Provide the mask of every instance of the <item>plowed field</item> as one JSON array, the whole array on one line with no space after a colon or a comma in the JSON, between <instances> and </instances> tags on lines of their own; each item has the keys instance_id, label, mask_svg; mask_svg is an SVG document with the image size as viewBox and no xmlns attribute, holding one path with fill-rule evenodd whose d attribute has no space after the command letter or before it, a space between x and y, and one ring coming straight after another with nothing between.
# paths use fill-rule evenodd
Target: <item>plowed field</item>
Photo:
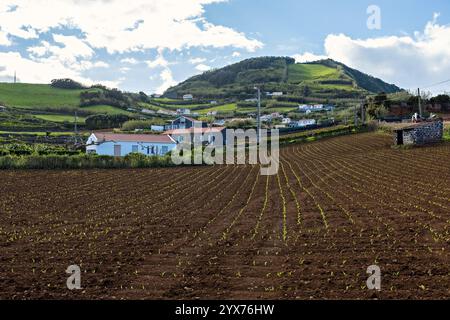
<instances>
[{"instance_id":1,"label":"plowed field","mask_svg":"<svg viewBox=\"0 0 450 320\"><path fill-rule=\"evenodd\" d=\"M450 298L450 144L405 150L392 150L390 136L371 133L335 138L281 149L281 168L277 176L260 176L258 166L220 166L189 168L101 171L0 171L0 299L42 298L83 299L223 299L413 299ZM68 265L80 265L82 272L82 290L72 292L66 288ZM382 290L378 292L366 289L367 267L378 264L382 272Z\"/></svg>"}]
</instances>

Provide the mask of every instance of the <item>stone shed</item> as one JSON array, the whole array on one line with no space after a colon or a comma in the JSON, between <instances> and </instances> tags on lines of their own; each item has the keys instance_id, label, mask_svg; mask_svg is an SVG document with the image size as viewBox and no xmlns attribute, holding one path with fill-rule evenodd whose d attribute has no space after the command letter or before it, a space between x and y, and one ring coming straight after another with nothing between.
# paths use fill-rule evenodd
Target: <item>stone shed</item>
<instances>
[{"instance_id":1,"label":"stone shed","mask_svg":"<svg viewBox=\"0 0 450 320\"><path fill-rule=\"evenodd\" d=\"M430 143L434 143L442 141L443 137L444 129L444 124L442 119L438 119L436 120L432 120L411 124L402 125L394 129L394 145L422 145Z\"/></svg>"}]
</instances>

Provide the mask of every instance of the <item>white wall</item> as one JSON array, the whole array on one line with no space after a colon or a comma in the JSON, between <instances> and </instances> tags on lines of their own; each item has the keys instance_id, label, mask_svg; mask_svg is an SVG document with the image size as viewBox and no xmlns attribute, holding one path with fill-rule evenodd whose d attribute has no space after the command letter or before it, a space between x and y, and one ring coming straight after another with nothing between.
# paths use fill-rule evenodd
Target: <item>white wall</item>
<instances>
[{"instance_id":1,"label":"white wall","mask_svg":"<svg viewBox=\"0 0 450 320\"><path fill-rule=\"evenodd\" d=\"M106 142L99 145L92 145L90 144L98 142L93 134L89 139L87 143L88 144L87 149L88 153L94 152L99 155L115 156L114 151L114 145L121 145L121 156L125 156L131 153L136 152L133 148L133 146L137 146L137 151L139 153L151 156L154 155L158 155L162 156L170 152L176 148L176 144L152 143L125 142ZM150 153L147 153L147 148L149 148Z\"/></svg>"}]
</instances>

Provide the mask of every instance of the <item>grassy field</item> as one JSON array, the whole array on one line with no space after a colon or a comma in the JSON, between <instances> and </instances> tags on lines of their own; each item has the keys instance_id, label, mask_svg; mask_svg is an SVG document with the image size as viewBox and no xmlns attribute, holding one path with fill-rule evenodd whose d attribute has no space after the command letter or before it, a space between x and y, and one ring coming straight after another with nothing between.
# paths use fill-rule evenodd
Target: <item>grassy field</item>
<instances>
[{"instance_id":1,"label":"grassy field","mask_svg":"<svg viewBox=\"0 0 450 320\"><path fill-rule=\"evenodd\" d=\"M113 115L118 114L131 115L132 113L128 111L115 107L107 105L98 105L96 106L82 107L81 110L89 111L101 114L108 114Z\"/></svg>"},{"instance_id":2,"label":"grassy field","mask_svg":"<svg viewBox=\"0 0 450 320\"><path fill-rule=\"evenodd\" d=\"M41 136L46 136L47 134L47 132L24 132L6 131L0 131L0 134L3 135L22 135ZM74 135L74 133L72 132L51 132L51 136L65 136Z\"/></svg>"},{"instance_id":3,"label":"grassy field","mask_svg":"<svg viewBox=\"0 0 450 320\"><path fill-rule=\"evenodd\" d=\"M322 65L310 64L295 64L289 66L289 73L288 82L293 83L299 83L303 81L312 80L320 80L339 79L340 74L338 70L333 68L327 67Z\"/></svg>"},{"instance_id":4,"label":"grassy field","mask_svg":"<svg viewBox=\"0 0 450 320\"><path fill-rule=\"evenodd\" d=\"M199 111L200 114L206 114L209 112L218 111L216 112L223 113L227 113L234 112L237 110L237 106L234 102L234 104L228 104L220 106L213 107Z\"/></svg>"},{"instance_id":5,"label":"grassy field","mask_svg":"<svg viewBox=\"0 0 450 320\"><path fill-rule=\"evenodd\" d=\"M60 109L64 107L68 107L75 108L79 106L80 102L80 93L86 90L73 90L57 89L53 88L49 85L43 84L22 84L0 83L0 103L4 104L11 107L24 108L55 108Z\"/></svg>"},{"instance_id":6,"label":"grassy field","mask_svg":"<svg viewBox=\"0 0 450 320\"><path fill-rule=\"evenodd\" d=\"M41 115L35 115L36 118L42 119L48 121L60 123L66 122L73 123L75 122L75 118L74 116L66 115L53 115L43 114ZM77 123L82 124L84 124L86 119L85 117L78 117Z\"/></svg>"},{"instance_id":7,"label":"grassy field","mask_svg":"<svg viewBox=\"0 0 450 320\"><path fill-rule=\"evenodd\" d=\"M286 113L293 112L298 110L298 108L280 107L273 107L271 108L267 108L263 109L263 111L277 113Z\"/></svg>"}]
</instances>

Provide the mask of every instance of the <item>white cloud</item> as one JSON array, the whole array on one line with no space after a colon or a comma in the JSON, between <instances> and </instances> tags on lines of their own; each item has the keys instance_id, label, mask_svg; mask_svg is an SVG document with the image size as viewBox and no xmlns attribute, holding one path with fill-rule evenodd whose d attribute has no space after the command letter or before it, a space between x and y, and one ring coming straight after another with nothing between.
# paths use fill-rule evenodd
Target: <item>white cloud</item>
<instances>
[{"instance_id":1,"label":"white cloud","mask_svg":"<svg viewBox=\"0 0 450 320\"><path fill-rule=\"evenodd\" d=\"M111 66L107 63L102 61L96 61L98 62L94 62L92 65L93 68L108 68Z\"/></svg>"},{"instance_id":2,"label":"white cloud","mask_svg":"<svg viewBox=\"0 0 450 320\"><path fill-rule=\"evenodd\" d=\"M325 42L325 49L330 58L337 60L368 73L381 78L386 81L394 83L408 89L412 89L446 80L450 77L450 25L439 25L436 20L439 16L436 14L433 20L427 24L423 32L415 32L414 36L395 36L362 40L351 38L342 34L328 36ZM433 91L443 90L443 87L429 89Z\"/></svg>"},{"instance_id":3,"label":"white cloud","mask_svg":"<svg viewBox=\"0 0 450 320\"><path fill-rule=\"evenodd\" d=\"M155 60L146 61L147 64L150 69L161 67L165 68L169 66L170 63L166 60L162 54L160 52Z\"/></svg>"},{"instance_id":4,"label":"white cloud","mask_svg":"<svg viewBox=\"0 0 450 320\"><path fill-rule=\"evenodd\" d=\"M35 39L30 47L16 52L0 52L5 59L0 61L0 77L9 77L12 69L20 69L21 81L47 83L55 77L68 77L88 83L92 80L84 76L85 71L95 68L108 68L109 65L101 61L95 61L97 54L102 54L103 48L110 54L124 54L132 52L148 53L152 49L158 49L158 55L155 60L147 61L148 67L152 69L161 68L161 90L175 84L169 65L175 64L166 60L162 53L166 50L188 50L197 46L200 50L227 47L252 52L264 46L261 42L231 28L210 23L204 16L205 6L209 4L230 1L226 0L137 0L125 3L121 0L61 0L57 1L39 0L0 0L0 46L9 46L20 43L20 39ZM126 55L120 61L125 67L142 63L134 58ZM190 62L194 65L200 65L207 60ZM119 68L118 73L128 72L123 68ZM111 84L118 84L123 80L119 79ZM67 36L67 31L77 36Z\"/></svg>"},{"instance_id":5,"label":"white cloud","mask_svg":"<svg viewBox=\"0 0 450 320\"><path fill-rule=\"evenodd\" d=\"M199 64L204 62L208 59L202 58L193 58L189 60L189 63L194 64Z\"/></svg>"},{"instance_id":6,"label":"white cloud","mask_svg":"<svg viewBox=\"0 0 450 320\"><path fill-rule=\"evenodd\" d=\"M224 0L136 0L126 3L121 0L61 0L57 1L39 0L2 0L3 10L0 10L0 18L3 33L22 38L37 38L40 33L47 32L53 29L64 27L80 30L85 37L86 42L93 48L105 48L111 53L117 52L140 51L145 49L162 48L173 50L199 46L216 48L233 47L254 51L264 45L259 41L249 38L244 34L230 28L209 23L204 17L204 6L208 4L228 1ZM4 10L16 4L16 10L12 11Z\"/></svg>"},{"instance_id":7,"label":"white cloud","mask_svg":"<svg viewBox=\"0 0 450 320\"><path fill-rule=\"evenodd\" d=\"M241 53L236 51L232 53L232 57L236 58L241 56Z\"/></svg>"},{"instance_id":8,"label":"white cloud","mask_svg":"<svg viewBox=\"0 0 450 320\"><path fill-rule=\"evenodd\" d=\"M28 48L27 50L31 55L33 60L38 61L42 61L45 59L50 59L59 61L69 67L80 67L81 64L88 66L87 61L80 62L80 58L85 60L92 58L94 54L94 50L87 45L84 41L72 36L66 36L55 34L53 37L53 41L58 45L52 45L46 41L42 41L40 45L38 46Z\"/></svg>"},{"instance_id":9,"label":"white cloud","mask_svg":"<svg viewBox=\"0 0 450 320\"><path fill-rule=\"evenodd\" d=\"M139 61L137 59L133 58L125 58L121 60L121 63L134 65L139 64Z\"/></svg>"},{"instance_id":10,"label":"white cloud","mask_svg":"<svg viewBox=\"0 0 450 320\"><path fill-rule=\"evenodd\" d=\"M156 93L162 94L163 93L169 88L176 85L177 83L174 79L171 70L168 68L167 68L163 70L160 75L161 80L163 81L160 87L158 88Z\"/></svg>"},{"instance_id":11,"label":"white cloud","mask_svg":"<svg viewBox=\"0 0 450 320\"><path fill-rule=\"evenodd\" d=\"M10 46L12 44L8 37L8 34L2 30L0 26L0 46Z\"/></svg>"},{"instance_id":12,"label":"white cloud","mask_svg":"<svg viewBox=\"0 0 450 320\"><path fill-rule=\"evenodd\" d=\"M125 73L124 74L130 71L132 69L128 67L123 67L119 69L121 73Z\"/></svg>"},{"instance_id":13,"label":"white cloud","mask_svg":"<svg viewBox=\"0 0 450 320\"><path fill-rule=\"evenodd\" d=\"M298 54L293 56L297 63L301 63L312 62L320 60L325 59L328 57L326 56L320 55L316 55L312 53L308 52L307 52L303 54Z\"/></svg>"},{"instance_id":14,"label":"white cloud","mask_svg":"<svg viewBox=\"0 0 450 320\"><path fill-rule=\"evenodd\" d=\"M437 21L439 14L435 14L432 20L425 27L424 31L416 32L412 35L391 36L365 39L354 39L344 34L332 34L327 36L324 44L326 56L319 56L309 53L294 56L297 62L304 62L327 58L333 59L349 66L407 89L416 89L421 86L427 86L450 78L450 25L440 25ZM428 89L436 94L445 90L450 91L448 85Z\"/></svg>"},{"instance_id":15,"label":"white cloud","mask_svg":"<svg viewBox=\"0 0 450 320\"><path fill-rule=\"evenodd\" d=\"M88 85L101 82L112 87L117 87L121 81L96 81L83 76L81 72L94 68L105 68L109 65L101 61L95 62L84 60L78 62L72 65L68 66L62 61L54 57L35 59L30 59L23 57L20 53L14 52L0 52L0 78L5 79L9 79L17 70L18 79L20 82L29 83L49 83L51 79L60 78L70 78Z\"/></svg>"},{"instance_id":16,"label":"white cloud","mask_svg":"<svg viewBox=\"0 0 450 320\"><path fill-rule=\"evenodd\" d=\"M196 66L196 70L200 71L201 72L205 72L211 70L211 67L204 64L200 64Z\"/></svg>"},{"instance_id":17,"label":"white cloud","mask_svg":"<svg viewBox=\"0 0 450 320\"><path fill-rule=\"evenodd\" d=\"M54 42L64 45L64 50L71 53L75 57L79 57L88 58L92 57L94 53L93 49L86 44L85 41L78 38L74 36L67 36L56 34L53 35Z\"/></svg>"}]
</instances>

